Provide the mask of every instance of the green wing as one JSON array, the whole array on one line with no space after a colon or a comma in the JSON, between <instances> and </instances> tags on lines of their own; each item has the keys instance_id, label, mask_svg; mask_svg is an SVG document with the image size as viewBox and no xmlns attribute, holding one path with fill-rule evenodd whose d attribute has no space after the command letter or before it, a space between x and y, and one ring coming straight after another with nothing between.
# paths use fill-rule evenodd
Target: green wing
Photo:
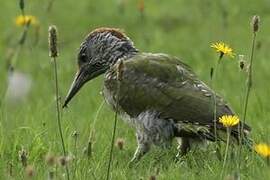
<instances>
[{"instance_id":1,"label":"green wing","mask_svg":"<svg viewBox=\"0 0 270 180\"><path fill-rule=\"evenodd\" d=\"M135 117L142 112L149 110L154 110L160 113L160 117L167 119L172 119L177 122L185 122L213 126L213 99L214 93L208 86L198 79L196 75L192 72L191 68L176 58L168 56L164 54L148 54L144 53L124 61L124 68L123 75L120 87L119 104L124 111L133 117ZM230 107L226 103L223 99L217 96L217 118L225 114L228 115L234 114ZM112 80L105 80L105 86L112 86L113 82ZM111 70L111 75L115 74L116 69L115 68Z\"/></svg>"}]
</instances>

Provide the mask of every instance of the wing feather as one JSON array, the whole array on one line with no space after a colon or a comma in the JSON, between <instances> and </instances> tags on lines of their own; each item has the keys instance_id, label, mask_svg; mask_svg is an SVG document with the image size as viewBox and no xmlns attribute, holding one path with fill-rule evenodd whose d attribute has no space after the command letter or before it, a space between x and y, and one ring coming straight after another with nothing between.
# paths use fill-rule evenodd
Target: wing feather
<instances>
[{"instance_id":1,"label":"wing feather","mask_svg":"<svg viewBox=\"0 0 270 180\"><path fill-rule=\"evenodd\" d=\"M213 101L214 91L212 90L196 76L189 66L185 64L176 58L161 54L143 54L124 61L124 66L123 79L121 82L119 101L121 108L130 115L136 117L142 112L148 110L154 110L160 112L160 116L165 119L172 119L177 122L199 123L199 124L212 126L214 122L213 113ZM224 115L232 115L234 113L227 103L217 94L217 108L217 117ZM112 78L109 80L105 81L105 85L112 84L112 79L116 80L116 78ZM113 69L111 73L112 74L117 70ZM245 128L250 129L246 125ZM220 124L219 127L223 127Z\"/></svg>"}]
</instances>

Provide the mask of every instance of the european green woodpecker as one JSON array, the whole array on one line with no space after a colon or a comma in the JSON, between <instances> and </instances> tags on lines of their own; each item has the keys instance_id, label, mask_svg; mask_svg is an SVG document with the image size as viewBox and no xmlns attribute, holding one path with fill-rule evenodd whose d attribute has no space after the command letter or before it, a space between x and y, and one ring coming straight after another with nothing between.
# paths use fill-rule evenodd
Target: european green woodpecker
<instances>
[{"instance_id":1,"label":"european green woodpecker","mask_svg":"<svg viewBox=\"0 0 270 180\"><path fill-rule=\"evenodd\" d=\"M142 156L148 152L152 144L164 147L169 147L174 137L179 143L179 153L183 154L187 153L191 146L191 142L208 140L212 141L219 140L223 141L219 133L226 132L226 128L217 119L224 115L234 115L233 111L225 101L218 95L216 95L216 108L214 108L213 99L216 93L197 77L190 67L175 57L164 54L160 54L144 53L135 48L132 41L122 32L117 29L109 28L100 28L91 32L85 39L80 47L78 55L78 63L79 69L72 84L64 103L64 108L84 84L100 75L105 74L104 81L103 95L107 103L111 106L114 111L118 111L122 118L136 128L136 133L138 145L133 157L132 161L138 161ZM239 135L238 126L236 125L231 128L231 134L239 143ZM250 130L249 126L240 122L243 127L243 143L247 139L247 135ZM119 70L119 63L123 67ZM118 78L120 70L121 78ZM218 133L214 133L215 128Z\"/></svg>"}]
</instances>

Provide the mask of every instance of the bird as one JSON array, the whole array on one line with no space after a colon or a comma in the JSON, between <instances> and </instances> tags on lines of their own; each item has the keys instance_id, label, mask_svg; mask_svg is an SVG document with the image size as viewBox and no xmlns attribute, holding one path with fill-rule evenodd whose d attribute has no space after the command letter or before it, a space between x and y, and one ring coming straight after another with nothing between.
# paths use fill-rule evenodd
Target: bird
<instances>
[{"instance_id":1,"label":"bird","mask_svg":"<svg viewBox=\"0 0 270 180\"><path fill-rule=\"evenodd\" d=\"M104 74L104 85L102 93L106 102L114 111L118 112L122 119L136 129L137 148L130 162L138 162L150 149L152 145L159 146L163 148L167 148L171 146L173 139L176 139L178 146L178 155L183 156L189 152L193 144L203 142L207 142L224 141L221 134L226 132L226 127L217 120L224 115L235 115L234 111L224 99L202 81L199 78L188 65L176 57L161 53L152 53L140 52L134 45L133 41L121 30L114 28L101 27L94 30L88 34L81 44L78 52L77 61L79 69L75 76L62 107L66 107L70 101L86 83L103 74ZM237 142L248 143L248 136L251 130L250 126L240 121L243 132L243 140L240 142L240 131L238 131L238 125L231 127L231 135ZM216 103L213 103L214 96Z\"/></svg>"}]
</instances>

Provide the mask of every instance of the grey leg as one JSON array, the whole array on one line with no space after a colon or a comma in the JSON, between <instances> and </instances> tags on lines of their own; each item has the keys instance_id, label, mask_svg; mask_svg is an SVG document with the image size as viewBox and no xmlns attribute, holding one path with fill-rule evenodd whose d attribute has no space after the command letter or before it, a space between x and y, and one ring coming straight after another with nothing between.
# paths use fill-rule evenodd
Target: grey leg
<instances>
[{"instance_id":1,"label":"grey leg","mask_svg":"<svg viewBox=\"0 0 270 180\"><path fill-rule=\"evenodd\" d=\"M190 142L189 138L177 138L177 141L179 145L178 146L178 152L176 156L176 158L180 158L182 156L186 155L190 149Z\"/></svg>"},{"instance_id":2,"label":"grey leg","mask_svg":"<svg viewBox=\"0 0 270 180\"><path fill-rule=\"evenodd\" d=\"M137 141L138 145L133 157L131 161L130 160L130 164L136 162L138 162L150 149L151 143L145 134L142 133L144 132L138 132L136 133L137 139Z\"/></svg>"}]
</instances>

